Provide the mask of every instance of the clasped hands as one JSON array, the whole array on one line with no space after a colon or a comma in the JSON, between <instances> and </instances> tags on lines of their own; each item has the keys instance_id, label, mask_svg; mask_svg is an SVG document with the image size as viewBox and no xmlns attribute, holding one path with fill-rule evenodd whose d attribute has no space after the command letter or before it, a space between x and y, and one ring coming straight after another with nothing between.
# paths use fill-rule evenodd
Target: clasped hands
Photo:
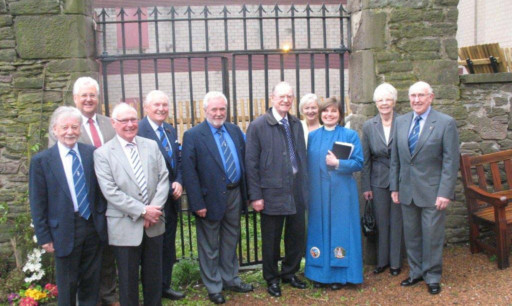
<instances>
[{"instance_id":1,"label":"clasped hands","mask_svg":"<svg viewBox=\"0 0 512 306\"><path fill-rule=\"evenodd\" d=\"M148 205L144 208L146 209L146 213L143 218L144 218L144 228L148 228L158 223L159 219L162 214L162 208L157 206L149 205Z\"/></svg>"}]
</instances>

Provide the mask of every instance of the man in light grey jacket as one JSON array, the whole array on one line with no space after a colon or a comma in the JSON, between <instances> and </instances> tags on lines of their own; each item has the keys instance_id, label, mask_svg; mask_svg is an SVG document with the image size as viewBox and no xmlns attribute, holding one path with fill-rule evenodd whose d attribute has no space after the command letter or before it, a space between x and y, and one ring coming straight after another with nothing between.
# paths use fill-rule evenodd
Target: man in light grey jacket
<instances>
[{"instance_id":1,"label":"man in light grey jacket","mask_svg":"<svg viewBox=\"0 0 512 306\"><path fill-rule=\"evenodd\" d=\"M401 286L411 286L423 280L428 284L428 293L437 294L441 291L440 283L442 268L442 253L443 249L446 208L454 197L454 193L459 165L459 141L456 123L452 117L432 109L431 104L434 98L434 94L430 85L424 82L417 82L410 87L409 92L410 105L413 111L401 116L396 119L395 140L391 155L390 184L391 195L394 203L401 204L404 224L404 235L410 271L408 278L401 282Z\"/></svg>"}]
</instances>

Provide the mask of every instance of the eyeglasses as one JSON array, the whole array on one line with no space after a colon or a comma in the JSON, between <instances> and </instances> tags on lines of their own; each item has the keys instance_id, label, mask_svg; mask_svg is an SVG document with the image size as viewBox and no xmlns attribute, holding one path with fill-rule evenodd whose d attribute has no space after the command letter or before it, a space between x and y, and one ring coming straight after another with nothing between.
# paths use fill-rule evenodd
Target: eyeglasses
<instances>
[{"instance_id":1,"label":"eyeglasses","mask_svg":"<svg viewBox=\"0 0 512 306\"><path fill-rule=\"evenodd\" d=\"M288 101L292 101L294 97L293 95L283 95L279 96L276 96L278 100L282 101L286 99L286 97Z\"/></svg>"},{"instance_id":2,"label":"eyeglasses","mask_svg":"<svg viewBox=\"0 0 512 306\"><path fill-rule=\"evenodd\" d=\"M97 99L97 95L95 94L83 94L79 96L81 97L79 98L86 99L88 98L93 99Z\"/></svg>"},{"instance_id":3,"label":"eyeglasses","mask_svg":"<svg viewBox=\"0 0 512 306\"><path fill-rule=\"evenodd\" d=\"M114 117L114 120L124 125L129 123L130 121L133 125L134 124L138 122L138 119L136 118L120 119L122 120L116 119Z\"/></svg>"}]
</instances>

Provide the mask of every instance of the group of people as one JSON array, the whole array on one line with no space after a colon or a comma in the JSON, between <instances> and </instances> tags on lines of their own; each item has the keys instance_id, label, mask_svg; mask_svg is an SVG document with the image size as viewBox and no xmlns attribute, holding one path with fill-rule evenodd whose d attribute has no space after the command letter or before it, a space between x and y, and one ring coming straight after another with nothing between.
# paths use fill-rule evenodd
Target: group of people
<instances>
[{"instance_id":1,"label":"group of people","mask_svg":"<svg viewBox=\"0 0 512 306\"><path fill-rule=\"evenodd\" d=\"M374 200L378 229L378 263L374 273L382 273L388 266L392 275L399 275L401 267L402 225L410 268L409 277L400 284L407 287L425 279L431 294L440 293L441 259L444 236L444 210L453 197L458 161L458 139L455 120L430 108L434 95L428 83L418 82L409 89L412 112L399 117L392 111L397 98L396 90L386 82L376 89L374 97L379 114L364 124L362 146L357 131L342 127L343 116L337 98L329 98L322 102L312 93L301 98L299 108L305 119L301 121L289 113L295 98L291 84L282 81L273 88L271 96L272 107L263 115L251 122L245 135L238 126L227 122L228 100L222 92L208 92L203 101L206 120L185 132L181 153L175 129L165 121L169 114L169 98L163 91L155 90L148 93L144 102L145 117L139 122L136 109L125 103L116 104L110 118L97 114L99 87L94 78L82 77L75 82L73 93L75 107L62 106L56 109L51 118L48 149L33 156L30 166L29 193L33 222L38 242L47 252L54 253L60 305L117 305L116 287L121 305L139 305L139 275L142 282L144 305L161 305L161 298L182 299L184 294L171 288L172 267L176 260L175 242L177 215L183 190L187 189L188 207L195 214L200 273L210 301L218 305L225 302L223 290L246 293L253 290L253 285L242 282L238 275L237 244L239 240L241 213L250 207L260 213L264 277L270 296L281 297L281 281L299 289L306 289L306 283L297 276L302 258L306 258L305 276L317 287L327 286L336 291L347 283L358 284L363 282L361 235L359 219L359 197L354 173L363 170L362 185L364 198ZM332 149L335 142L351 143L353 149L348 159L338 159ZM280 269L278 264L283 230L285 253Z\"/></svg>"}]
</instances>

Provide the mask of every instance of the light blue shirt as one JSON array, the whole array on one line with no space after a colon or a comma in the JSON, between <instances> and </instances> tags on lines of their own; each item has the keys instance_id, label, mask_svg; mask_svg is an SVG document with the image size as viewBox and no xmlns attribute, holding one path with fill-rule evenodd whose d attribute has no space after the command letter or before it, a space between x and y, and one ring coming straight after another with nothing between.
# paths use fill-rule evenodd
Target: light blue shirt
<instances>
[{"instance_id":1,"label":"light blue shirt","mask_svg":"<svg viewBox=\"0 0 512 306\"><path fill-rule=\"evenodd\" d=\"M224 125L222 125L221 129L223 132L223 136L231 152L236 168L236 177L235 182L230 183L235 183L239 181L241 177L241 169L237 152L235 145L230 135L227 131ZM225 170L226 168L226 162L221 145L220 140L220 136L218 132L218 129L213 126L208 122L207 122L210 128L217 145Z\"/></svg>"},{"instance_id":2,"label":"light blue shirt","mask_svg":"<svg viewBox=\"0 0 512 306\"><path fill-rule=\"evenodd\" d=\"M423 119L419 121L420 129L418 135L421 135L422 130L428 116L431 110L431 106L429 106L429 108L421 115L419 116ZM414 111L413 113L413 119L410 126L409 131L409 136L412 131L416 117L418 117L418 116Z\"/></svg>"}]
</instances>

